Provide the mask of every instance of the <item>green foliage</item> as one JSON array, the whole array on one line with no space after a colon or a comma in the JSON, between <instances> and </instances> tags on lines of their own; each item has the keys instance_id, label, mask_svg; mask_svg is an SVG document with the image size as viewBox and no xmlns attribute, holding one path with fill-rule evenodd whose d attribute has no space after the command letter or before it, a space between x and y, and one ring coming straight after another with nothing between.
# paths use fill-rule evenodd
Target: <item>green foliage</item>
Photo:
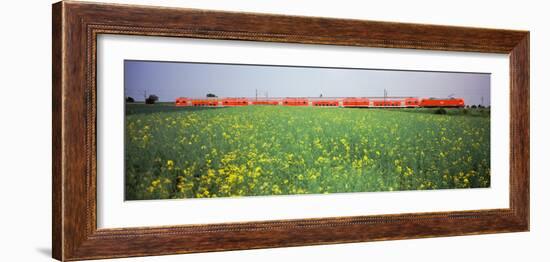
<instances>
[{"instance_id":1,"label":"green foliage","mask_svg":"<svg viewBox=\"0 0 550 262\"><path fill-rule=\"evenodd\" d=\"M155 104L159 99L159 97L155 95L149 95L149 96L145 101L146 104Z\"/></svg>"},{"instance_id":2,"label":"green foliage","mask_svg":"<svg viewBox=\"0 0 550 262\"><path fill-rule=\"evenodd\" d=\"M127 109L125 141L126 199L147 199L192 198L320 193L385 191L489 187L490 183L490 118L462 114L461 109L450 111L445 115L409 113L416 111L403 109L399 110L255 106L211 109L177 108L159 104L152 106L128 104ZM159 110L147 110L143 108L156 108Z\"/></svg>"},{"instance_id":3,"label":"green foliage","mask_svg":"<svg viewBox=\"0 0 550 262\"><path fill-rule=\"evenodd\" d=\"M402 112L417 113L436 114L457 115L465 115L477 117L490 117L490 108L479 108L475 107L473 108L412 108L398 109ZM444 113L439 110L444 110Z\"/></svg>"}]
</instances>

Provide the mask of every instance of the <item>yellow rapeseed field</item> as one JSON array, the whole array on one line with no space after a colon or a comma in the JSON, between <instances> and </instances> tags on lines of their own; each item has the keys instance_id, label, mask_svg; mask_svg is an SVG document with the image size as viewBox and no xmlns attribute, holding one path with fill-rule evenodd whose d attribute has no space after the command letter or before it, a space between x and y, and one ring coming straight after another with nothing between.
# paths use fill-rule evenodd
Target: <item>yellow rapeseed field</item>
<instances>
[{"instance_id":1,"label":"yellow rapeseed field","mask_svg":"<svg viewBox=\"0 0 550 262\"><path fill-rule=\"evenodd\" d=\"M446 115L399 110L265 106L253 106L233 108L199 109L185 109L162 105L147 106L128 104L127 109L125 139L125 172L126 200L147 199L194 198L300 194L319 194L332 193L489 187L490 183L490 118L486 116L475 116L458 114Z\"/></svg>"}]
</instances>

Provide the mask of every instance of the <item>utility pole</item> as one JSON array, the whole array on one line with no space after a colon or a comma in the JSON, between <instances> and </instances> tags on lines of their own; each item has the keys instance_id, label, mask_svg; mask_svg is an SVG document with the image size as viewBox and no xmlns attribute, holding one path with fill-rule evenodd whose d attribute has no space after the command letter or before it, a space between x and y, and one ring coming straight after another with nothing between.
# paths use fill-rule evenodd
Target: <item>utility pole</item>
<instances>
[{"instance_id":1,"label":"utility pole","mask_svg":"<svg viewBox=\"0 0 550 262\"><path fill-rule=\"evenodd\" d=\"M484 105L484 98L482 95L481 100L481 105Z\"/></svg>"},{"instance_id":2,"label":"utility pole","mask_svg":"<svg viewBox=\"0 0 550 262\"><path fill-rule=\"evenodd\" d=\"M147 97L147 91L145 88L144 93L144 101L146 101Z\"/></svg>"},{"instance_id":3,"label":"utility pole","mask_svg":"<svg viewBox=\"0 0 550 262\"><path fill-rule=\"evenodd\" d=\"M258 98L258 89L255 89L255 99L257 102Z\"/></svg>"}]
</instances>

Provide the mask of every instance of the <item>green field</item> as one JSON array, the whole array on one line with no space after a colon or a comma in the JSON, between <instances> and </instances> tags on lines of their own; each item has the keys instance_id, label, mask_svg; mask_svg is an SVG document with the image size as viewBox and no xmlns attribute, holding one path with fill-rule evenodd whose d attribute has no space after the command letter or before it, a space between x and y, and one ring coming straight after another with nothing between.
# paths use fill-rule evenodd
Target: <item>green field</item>
<instances>
[{"instance_id":1,"label":"green field","mask_svg":"<svg viewBox=\"0 0 550 262\"><path fill-rule=\"evenodd\" d=\"M125 155L125 196L127 200L182 198L199 198L241 196L332 193L489 187L490 182L490 110L456 109L436 113L437 109L367 109L259 106L232 108L177 108L167 104L150 105L126 104Z\"/></svg>"}]
</instances>

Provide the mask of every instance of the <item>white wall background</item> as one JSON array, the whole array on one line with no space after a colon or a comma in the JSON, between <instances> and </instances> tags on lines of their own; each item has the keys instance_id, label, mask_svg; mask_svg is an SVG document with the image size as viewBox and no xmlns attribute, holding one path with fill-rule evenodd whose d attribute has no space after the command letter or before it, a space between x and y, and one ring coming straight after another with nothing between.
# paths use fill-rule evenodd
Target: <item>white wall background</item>
<instances>
[{"instance_id":1,"label":"white wall background","mask_svg":"<svg viewBox=\"0 0 550 262\"><path fill-rule=\"evenodd\" d=\"M288 248L284 248L128 259L123 261L259 261L281 261L298 259L304 261L370 260L375 261L548 261L550 256L545 248L550 242L550 205L549 174L546 169L547 150L550 146L550 130L545 112L547 99L550 95L550 80L546 71L550 69L550 28L544 24L549 21L545 1L475 1L470 0L454 1L405 1L389 0L372 2L344 0L333 1L305 0L278 0L251 1L241 0L221 1L209 0L197 1L171 0L157 1L135 0L103 0L107 2L146 4L226 10L363 19L485 27L531 30L531 233L521 233L424 239ZM51 254L51 50L51 1L28 1L6 1L0 9L0 30L2 37L0 44L0 88L2 97L0 101L0 239L1 246L0 261L49 261Z\"/></svg>"}]
</instances>

